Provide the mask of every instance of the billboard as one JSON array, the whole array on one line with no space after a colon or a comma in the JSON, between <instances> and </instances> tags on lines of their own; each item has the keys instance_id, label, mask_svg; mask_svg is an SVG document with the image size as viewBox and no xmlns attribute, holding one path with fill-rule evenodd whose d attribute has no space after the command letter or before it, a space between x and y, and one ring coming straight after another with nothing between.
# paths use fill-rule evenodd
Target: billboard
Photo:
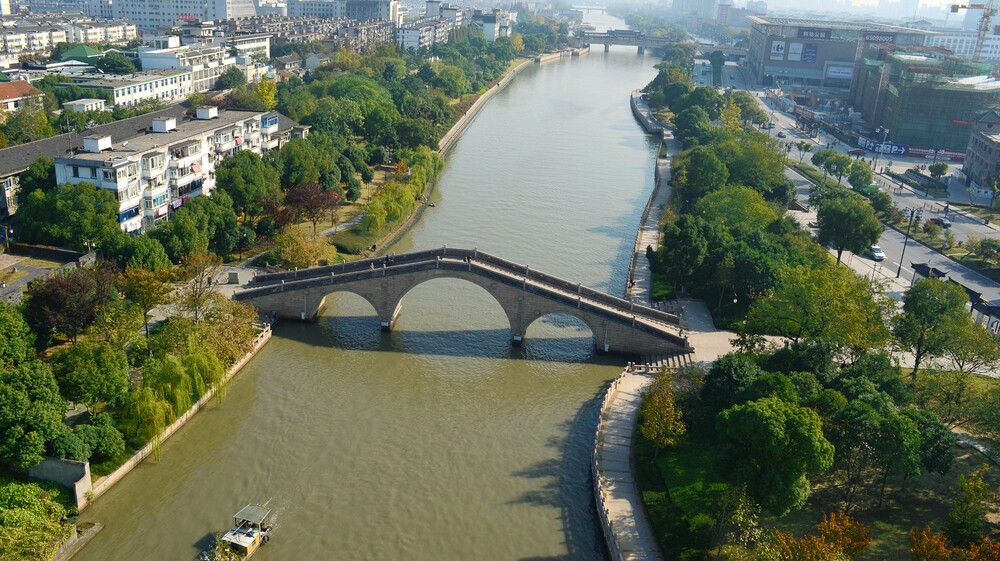
<instances>
[{"instance_id":1,"label":"billboard","mask_svg":"<svg viewBox=\"0 0 1000 561\"><path fill-rule=\"evenodd\" d=\"M787 60L796 62L801 61L802 55L803 43L789 43L787 51Z\"/></svg>"},{"instance_id":2,"label":"billboard","mask_svg":"<svg viewBox=\"0 0 1000 561\"><path fill-rule=\"evenodd\" d=\"M785 41L774 41L771 45L770 60L777 61L784 60L785 48Z\"/></svg>"},{"instance_id":3,"label":"billboard","mask_svg":"<svg viewBox=\"0 0 1000 561\"><path fill-rule=\"evenodd\" d=\"M817 59L817 54L818 48L816 44L805 44L803 49L802 58L802 62L809 63L815 63Z\"/></svg>"},{"instance_id":4,"label":"billboard","mask_svg":"<svg viewBox=\"0 0 1000 561\"><path fill-rule=\"evenodd\" d=\"M810 28L804 27L798 29L798 37L803 38L820 39L827 40L831 38L832 34L832 30L823 28Z\"/></svg>"},{"instance_id":5,"label":"billboard","mask_svg":"<svg viewBox=\"0 0 1000 561\"><path fill-rule=\"evenodd\" d=\"M859 136L857 142L859 146L867 150L892 155L906 155L908 146L886 142L885 144L866 138L868 137Z\"/></svg>"},{"instance_id":6,"label":"billboard","mask_svg":"<svg viewBox=\"0 0 1000 561\"><path fill-rule=\"evenodd\" d=\"M863 37L865 43L882 43L895 44L896 40L896 36L894 33L878 32L865 32Z\"/></svg>"},{"instance_id":7,"label":"billboard","mask_svg":"<svg viewBox=\"0 0 1000 561\"><path fill-rule=\"evenodd\" d=\"M853 66L839 66L831 65L826 68L826 78L843 79L851 79L853 76Z\"/></svg>"}]
</instances>

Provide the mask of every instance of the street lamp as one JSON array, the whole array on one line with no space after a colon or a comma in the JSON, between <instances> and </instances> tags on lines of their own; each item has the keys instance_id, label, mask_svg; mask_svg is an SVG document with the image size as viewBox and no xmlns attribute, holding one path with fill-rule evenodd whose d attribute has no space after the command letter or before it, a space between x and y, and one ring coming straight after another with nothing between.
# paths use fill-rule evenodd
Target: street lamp
<instances>
[{"instance_id":1,"label":"street lamp","mask_svg":"<svg viewBox=\"0 0 1000 561\"><path fill-rule=\"evenodd\" d=\"M876 147L876 153L874 167L877 173L878 160L881 153L885 148L884 147L886 142L887 136L890 133L889 128L880 126L876 129L875 134L882 133L883 135L882 143Z\"/></svg>"},{"instance_id":2,"label":"street lamp","mask_svg":"<svg viewBox=\"0 0 1000 561\"><path fill-rule=\"evenodd\" d=\"M919 221L922 217L923 213L922 209L910 208L904 209L904 216L908 216L908 223L904 238L904 242L896 275L896 278L899 278L901 273L901 269L910 232L910 229L915 219Z\"/></svg>"},{"instance_id":3,"label":"street lamp","mask_svg":"<svg viewBox=\"0 0 1000 561\"><path fill-rule=\"evenodd\" d=\"M5 250L8 254L10 251L10 236L14 233L13 228L8 225L4 224L0 226L3 228L5 236L4 238L5 242Z\"/></svg>"}]
</instances>

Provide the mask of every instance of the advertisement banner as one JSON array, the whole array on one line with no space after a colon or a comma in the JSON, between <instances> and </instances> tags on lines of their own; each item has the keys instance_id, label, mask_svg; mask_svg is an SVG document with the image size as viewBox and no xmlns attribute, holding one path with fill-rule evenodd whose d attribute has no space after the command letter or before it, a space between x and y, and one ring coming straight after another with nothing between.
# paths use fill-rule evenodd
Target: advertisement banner
<instances>
[{"instance_id":1,"label":"advertisement banner","mask_svg":"<svg viewBox=\"0 0 1000 561\"><path fill-rule=\"evenodd\" d=\"M923 158L928 160L941 161L947 161L962 162L965 158L965 153L957 150L941 149L937 150L930 148L914 146L910 146L907 150L907 156Z\"/></svg>"},{"instance_id":2,"label":"advertisement banner","mask_svg":"<svg viewBox=\"0 0 1000 561\"><path fill-rule=\"evenodd\" d=\"M884 154L895 155L907 155L907 146L887 142L883 144L859 135L857 143L859 146L867 150Z\"/></svg>"},{"instance_id":3,"label":"advertisement banner","mask_svg":"<svg viewBox=\"0 0 1000 561\"><path fill-rule=\"evenodd\" d=\"M801 43L789 43L787 53L787 61L801 61L803 44Z\"/></svg>"},{"instance_id":4,"label":"advertisement banner","mask_svg":"<svg viewBox=\"0 0 1000 561\"><path fill-rule=\"evenodd\" d=\"M821 39L826 40L830 39L832 35L832 29L816 28L799 28L798 33L799 38Z\"/></svg>"},{"instance_id":5,"label":"advertisement banner","mask_svg":"<svg viewBox=\"0 0 1000 561\"><path fill-rule=\"evenodd\" d=\"M826 78L845 79L851 79L853 76L853 67L849 66L834 66L832 65L827 67L826 72Z\"/></svg>"},{"instance_id":6,"label":"advertisement banner","mask_svg":"<svg viewBox=\"0 0 1000 561\"><path fill-rule=\"evenodd\" d=\"M784 60L785 46L785 41L774 41L771 45L770 60L777 61Z\"/></svg>"},{"instance_id":7,"label":"advertisement banner","mask_svg":"<svg viewBox=\"0 0 1000 561\"><path fill-rule=\"evenodd\" d=\"M864 35L864 41L867 43L895 44L896 40L896 36L894 33L878 32L866 32Z\"/></svg>"},{"instance_id":8,"label":"advertisement banner","mask_svg":"<svg viewBox=\"0 0 1000 561\"><path fill-rule=\"evenodd\" d=\"M810 110L798 105L796 105L793 110L795 114L800 116L809 120L815 120L815 113Z\"/></svg>"},{"instance_id":9,"label":"advertisement banner","mask_svg":"<svg viewBox=\"0 0 1000 561\"><path fill-rule=\"evenodd\" d=\"M817 59L817 54L818 48L816 44L805 44L802 55L802 62L811 63L815 63Z\"/></svg>"}]
</instances>

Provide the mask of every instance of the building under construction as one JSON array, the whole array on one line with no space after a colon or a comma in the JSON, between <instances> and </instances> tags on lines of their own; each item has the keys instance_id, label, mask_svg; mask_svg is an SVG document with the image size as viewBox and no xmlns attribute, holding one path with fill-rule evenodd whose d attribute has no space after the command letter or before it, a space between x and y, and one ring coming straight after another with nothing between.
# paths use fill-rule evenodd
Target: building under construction
<instances>
[{"instance_id":1,"label":"building under construction","mask_svg":"<svg viewBox=\"0 0 1000 561\"><path fill-rule=\"evenodd\" d=\"M991 64L977 63L951 56L950 52L939 48L912 48L903 50L889 45L869 45L866 50L853 91L854 107L862 112L864 122L872 129L888 129L888 141L897 145L923 146L932 149L966 150L972 127L978 116L991 109L1000 109L1000 82L991 75Z\"/></svg>"}]
</instances>

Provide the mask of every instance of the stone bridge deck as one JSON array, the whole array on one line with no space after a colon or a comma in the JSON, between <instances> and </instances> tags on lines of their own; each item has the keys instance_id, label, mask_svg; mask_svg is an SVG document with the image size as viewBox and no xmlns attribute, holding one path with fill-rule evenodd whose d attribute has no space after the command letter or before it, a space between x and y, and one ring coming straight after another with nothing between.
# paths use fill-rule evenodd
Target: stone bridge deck
<instances>
[{"instance_id":1,"label":"stone bridge deck","mask_svg":"<svg viewBox=\"0 0 1000 561\"><path fill-rule=\"evenodd\" d=\"M235 299L254 304L265 313L272 312L281 317L311 320L320 312L327 294L340 291L353 292L363 297L375 308L384 329L391 329L399 312L403 296L414 287L432 278L458 278L480 285L496 299L507 315L515 343L521 342L530 323L545 315L559 313L573 315L589 326L599 351L641 355L689 352L691 348L682 332L679 317L675 314L638 305L630 301L546 274L480 251L445 247L439 249L395 255L297 271L258 276L246 289L233 295Z\"/></svg>"}]
</instances>

